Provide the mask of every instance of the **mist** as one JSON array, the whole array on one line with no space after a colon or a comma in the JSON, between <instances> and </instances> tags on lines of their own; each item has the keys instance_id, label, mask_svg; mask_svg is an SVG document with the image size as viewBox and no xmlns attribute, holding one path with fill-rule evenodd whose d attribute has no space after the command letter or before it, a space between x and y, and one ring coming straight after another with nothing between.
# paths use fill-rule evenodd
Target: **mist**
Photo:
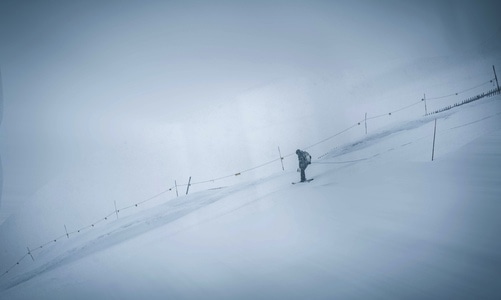
<instances>
[{"instance_id":1,"label":"mist","mask_svg":"<svg viewBox=\"0 0 501 300\"><path fill-rule=\"evenodd\" d=\"M499 61L499 48L492 48L489 40L500 35L501 23L495 14L499 7L497 1L478 1L474 3L459 1L389 1L346 1L210 1L71 1L1 1L0 6L0 117L0 148L3 184L0 201L0 222L19 209L28 199L54 196L66 190L78 201L89 199L133 199L144 198L172 185L175 180L185 182L189 176L202 180L223 176L277 158L279 145L285 154L318 140L352 122L368 109L376 107L398 83L400 88L412 80L412 75L399 79L391 75L412 66L423 66L418 75L437 74L450 65L434 66L434 57L450 57L452 64L478 57L490 66L493 56ZM423 90L401 90L420 98ZM374 78L382 78L380 85L366 86L366 82L377 82ZM476 74L481 71L469 64L469 71Z\"/></svg>"}]
</instances>

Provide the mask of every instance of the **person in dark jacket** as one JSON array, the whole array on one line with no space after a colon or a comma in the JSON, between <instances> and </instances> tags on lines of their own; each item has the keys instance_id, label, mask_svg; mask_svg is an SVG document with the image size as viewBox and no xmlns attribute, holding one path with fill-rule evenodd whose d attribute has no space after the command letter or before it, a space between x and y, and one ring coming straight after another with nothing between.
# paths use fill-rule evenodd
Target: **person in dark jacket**
<instances>
[{"instance_id":1,"label":"person in dark jacket","mask_svg":"<svg viewBox=\"0 0 501 300\"><path fill-rule=\"evenodd\" d=\"M306 181L305 170L310 163L311 165L311 157L308 152L299 150L297 148L296 153L298 156L299 163L299 167L301 172L301 182L302 182Z\"/></svg>"}]
</instances>

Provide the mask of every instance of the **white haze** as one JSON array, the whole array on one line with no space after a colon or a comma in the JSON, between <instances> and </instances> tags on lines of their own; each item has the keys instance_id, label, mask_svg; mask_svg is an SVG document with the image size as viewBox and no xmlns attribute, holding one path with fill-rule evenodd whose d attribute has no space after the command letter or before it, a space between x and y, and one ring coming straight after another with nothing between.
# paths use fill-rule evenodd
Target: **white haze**
<instances>
[{"instance_id":1,"label":"white haze","mask_svg":"<svg viewBox=\"0 0 501 300\"><path fill-rule=\"evenodd\" d=\"M482 80L491 78L490 67L499 48L490 49L492 37L499 37L499 21L495 14L496 1L482 1L470 4L452 1L385 1L376 3L364 1L354 4L349 1L206 2L202 1L151 1L147 3L131 1L33 2L2 1L0 5L0 65L3 83L3 119L0 129L3 187L0 203L0 223L40 190L64 188L85 190L73 201L84 201L89 197L128 199L143 198L174 184L174 180L185 183L189 176L201 180L222 176L277 158L279 145L285 154L321 139L363 118L363 114L384 107L398 107L412 103L431 87L438 95L440 87L433 87L433 78L421 82L419 86L408 84L416 77L436 76L458 65L465 65L453 80ZM399 98L385 98L389 93L399 94ZM403 78L393 78L396 73L409 75ZM468 63L473 56L479 63ZM70 185L61 177L74 182Z\"/></svg>"},{"instance_id":2,"label":"white haze","mask_svg":"<svg viewBox=\"0 0 501 300\"><path fill-rule=\"evenodd\" d=\"M2 191L0 201L0 299L163 299L167 298L206 299L346 298L359 299L499 299L500 258L499 219L501 120L500 95L488 98L425 118L424 95L430 112L495 87L492 65L501 70L501 25L497 1L232 1L4 1L0 1L0 142ZM290 185L299 178L294 150L307 147L314 160L306 175L316 179L306 185ZM429 161L435 117L438 124L435 162ZM194 182L209 181L192 186L186 198L184 185L191 175ZM285 156L285 172L278 160L278 145ZM325 139L351 126L355 127L334 138ZM179 199L170 187L180 183ZM269 165L247 172L241 172L273 160ZM365 135L364 114L371 118Z\"/></svg>"}]
</instances>

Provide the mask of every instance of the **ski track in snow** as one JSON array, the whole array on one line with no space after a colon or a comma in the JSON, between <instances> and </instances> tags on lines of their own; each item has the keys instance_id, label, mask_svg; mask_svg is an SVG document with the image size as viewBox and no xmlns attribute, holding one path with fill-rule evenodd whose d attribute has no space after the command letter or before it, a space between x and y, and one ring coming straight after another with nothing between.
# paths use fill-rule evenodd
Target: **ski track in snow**
<instances>
[{"instance_id":1,"label":"ski track in snow","mask_svg":"<svg viewBox=\"0 0 501 300\"><path fill-rule=\"evenodd\" d=\"M149 216L142 213L138 216L130 216L125 219L133 219L118 227L115 223L108 227L115 227L115 228L85 243L84 245L70 249L61 255L39 267L16 278L9 284L3 287L6 289L12 288L37 276L82 258L88 255L116 245L169 223L177 220L190 213L239 191L242 187L226 190L223 192L217 192L210 196L206 197L202 195L195 200L189 199L183 197L175 199L159 207L147 210L153 212L161 208L162 213L154 213ZM120 219L117 223L124 223ZM100 230L105 230L109 228L104 228Z\"/></svg>"},{"instance_id":2,"label":"ski track in snow","mask_svg":"<svg viewBox=\"0 0 501 300\"><path fill-rule=\"evenodd\" d=\"M190 197L181 197L171 200L166 203L150 209L144 212L129 216L122 220L120 219L106 227L93 229L96 231L100 230L104 232L95 237L80 243L81 245L67 250L62 254L52 259L43 265L23 274L15 277L11 282L1 285L2 289L7 290L28 281L33 278L80 259L97 252L107 249L151 231L180 219L185 216L218 201L222 200L230 196L237 194L254 185L265 183L270 178L277 177L273 175L269 177L223 189L201 192ZM238 206L199 223L211 221L234 212L242 208L271 195L277 191L273 190L256 199L253 199ZM167 235L172 236L184 230L189 229L189 227L184 227ZM86 234L94 237L96 232L91 231ZM86 237L78 237L84 241ZM157 213L158 209L162 212Z\"/></svg>"},{"instance_id":3,"label":"ski track in snow","mask_svg":"<svg viewBox=\"0 0 501 300\"><path fill-rule=\"evenodd\" d=\"M320 162L331 159L342 157L346 155L352 155L359 151L369 148L383 141L388 137L399 134L419 128L431 123L436 119L438 120L442 119L445 120L457 113L463 111L460 109L450 110L429 116L425 116L415 120L396 124L390 125L390 129L384 129L372 134L367 135L366 137L331 150L319 160ZM438 133L451 130L458 129L479 123L497 116L501 115L501 111L479 119L456 126L444 129L437 129ZM354 160L343 160L338 162L334 161L331 163L355 163L372 159L390 151L394 151L396 148L390 148L385 151L377 152L366 157ZM410 141L396 147L405 147L423 139L429 138L433 132L429 132L421 137L414 138ZM497 101L495 99L485 99L488 101ZM480 103L472 103L471 106L475 106Z\"/></svg>"}]
</instances>

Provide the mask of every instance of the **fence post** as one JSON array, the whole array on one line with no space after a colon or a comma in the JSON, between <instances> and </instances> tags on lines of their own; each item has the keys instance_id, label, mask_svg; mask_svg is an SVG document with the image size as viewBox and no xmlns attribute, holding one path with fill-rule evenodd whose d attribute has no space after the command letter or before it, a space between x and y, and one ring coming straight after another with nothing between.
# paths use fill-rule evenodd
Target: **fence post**
<instances>
[{"instance_id":1,"label":"fence post","mask_svg":"<svg viewBox=\"0 0 501 300\"><path fill-rule=\"evenodd\" d=\"M176 197L180 196L178 194L178 189L176 179L175 181L176 195Z\"/></svg>"},{"instance_id":2,"label":"fence post","mask_svg":"<svg viewBox=\"0 0 501 300\"><path fill-rule=\"evenodd\" d=\"M65 230L67 238L69 239L69 233L68 233L66 225L64 225Z\"/></svg>"},{"instance_id":3,"label":"fence post","mask_svg":"<svg viewBox=\"0 0 501 300\"><path fill-rule=\"evenodd\" d=\"M365 113L365 133L367 136L367 113Z\"/></svg>"},{"instance_id":4,"label":"fence post","mask_svg":"<svg viewBox=\"0 0 501 300\"><path fill-rule=\"evenodd\" d=\"M189 180L187 186L186 195L188 195L189 190L191 183L190 185L191 181L191 177L190 175Z\"/></svg>"},{"instance_id":5,"label":"fence post","mask_svg":"<svg viewBox=\"0 0 501 300\"><path fill-rule=\"evenodd\" d=\"M436 125L437 119L435 119L434 126L434 133L433 140L432 155L432 162L434 159L434 152L435 146L436 130Z\"/></svg>"},{"instance_id":6,"label":"fence post","mask_svg":"<svg viewBox=\"0 0 501 300\"><path fill-rule=\"evenodd\" d=\"M424 96L422 100L423 102L424 100L425 112L425 116L428 115L427 110L426 97L425 93Z\"/></svg>"},{"instance_id":7,"label":"fence post","mask_svg":"<svg viewBox=\"0 0 501 300\"><path fill-rule=\"evenodd\" d=\"M497 77L495 69L495 68L494 64L493 67L492 65L495 77L497 88L498 92L500 91L500 87L499 86Z\"/></svg>"},{"instance_id":8,"label":"fence post","mask_svg":"<svg viewBox=\"0 0 501 300\"><path fill-rule=\"evenodd\" d=\"M114 201L115 211L117 219L118 219L118 212L116 204L116 201Z\"/></svg>"},{"instance_id":9,"label":"fence post","mask_svg":"<svg viewBox=\"0 0 501 300\"><path fill-rule=\"evenodd\" d=\"M27 247L28 253L32 259L34 261L35 261L33 255L32 257L31 249L30 251L29 247Z\"/></svg>"},{"instance_id":10,"label":"fence post","mask_svg":"<svg viewBox=\"0 0 501 300\"><path fill-rule=\"evenodd\" d=\"M284 168L283 159L284 159L281 154L280 148L278 145L278 150L281 163L282 169L284 172Z\"/></svg>"}]
</instances>

